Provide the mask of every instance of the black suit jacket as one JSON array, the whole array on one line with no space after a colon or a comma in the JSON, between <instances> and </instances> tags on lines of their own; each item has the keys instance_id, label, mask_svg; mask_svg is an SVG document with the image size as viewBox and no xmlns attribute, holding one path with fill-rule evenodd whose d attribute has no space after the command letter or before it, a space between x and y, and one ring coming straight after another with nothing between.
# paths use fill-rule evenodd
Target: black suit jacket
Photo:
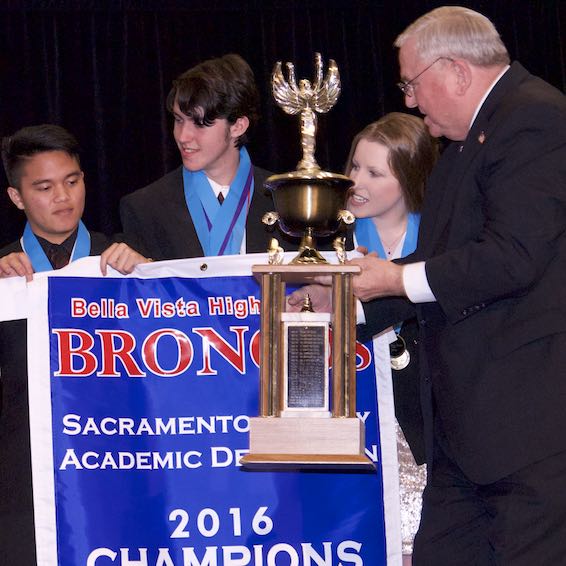
<instances>
[{"instance_id":1,"label":"black suit jacket","mask_svg":"<svg viewBox=\"0 0 566 566\"><path fill-rule=\"evenodd\" d=\"M426 275L437 302L412 305L404 299L378 300L366 304L366 317L372 326L380 327L417 312L421 341L421 379L429 448L442 429L447 449L467 476L478 483L490 483L536 461L566 449L566 307L566 287L563 282L566 271L566 102L563 94L514 63L489 94L463 145L454 143L446 149L431 176L427 188L417 250L402 263L426 260ZM440 426L432 430L433 402Z\"/></svg>"},{"instance_id":2,"label":"black suit jacket","mask_svg":"<svg viewBox=\"0 0 566 566\"><path fill-rule=\"evenodd\" d=\"M181 166L153 183L124 197L120 204L120 214L126 242L143 254L156 260L177 259L203 256L204 254L185 200ZM285 250L296 249L297 242L282 234L278 229L274 230L262 224L261 219L265 212L275 210L271 194L264 189L264 183L270 173L254 166L254 191L246 223L246 249L247 253L266 252L271 237L276 237Z\"/></svg>"},{"instance_id":3,"label":"black suit jacket","mask_svg":"<svg viewBox=\"0 0 566 566\"><path fill-rule=\"evenodd\" d=\"M34 566L36 562L32 492L27 375L27 331L26 320L0 322L0 518L0 565ZM91 255L99 255L110 243L106 236L91 231ZM0 250L0 257L22 250L20 242L16 241Z\"/></svg>"}]
</instances>

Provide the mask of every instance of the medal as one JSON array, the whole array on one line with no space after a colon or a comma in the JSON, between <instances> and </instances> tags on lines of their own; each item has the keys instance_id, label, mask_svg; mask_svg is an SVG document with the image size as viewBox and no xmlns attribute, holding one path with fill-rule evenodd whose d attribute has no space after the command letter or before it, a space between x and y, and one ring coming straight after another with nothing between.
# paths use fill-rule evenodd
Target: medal
<instances>
[{"instance_id":1,"label":"medal","mask_svg":"<svg viewBox=\"0 0 566 566\"><path fill-rule=\"evenodd\" d=\"M390 344L390 358L391 368L394 370L401 370L405 368L409 365L410 361L410 355L408 350L406 346L406 343L402 336L396 333L396 340Z\"/></svg>"}]
</instances>

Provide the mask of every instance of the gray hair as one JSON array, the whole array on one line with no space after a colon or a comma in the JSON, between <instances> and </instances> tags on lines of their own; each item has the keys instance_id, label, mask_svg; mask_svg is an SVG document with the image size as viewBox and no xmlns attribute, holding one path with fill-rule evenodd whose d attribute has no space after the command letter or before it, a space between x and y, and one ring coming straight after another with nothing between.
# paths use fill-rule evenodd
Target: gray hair
<instances>
[{"instance_id":1,"label":"gray hair","mask_svg":"<svg viewBox=\"0 0 566 566\"><path fill-rule=\"evenodd\" d=\"M508 52L492 22L486 17L479 13L467 8L456 6L445 6L433 10L422 16L410 25L396 39L394 45L399 48L408 40L414 38L416 51L422 59L432 60L441 57L459 58L464 59L475 65L480 66L507 65L510 60Z\"/></svg>"}]
</instances>

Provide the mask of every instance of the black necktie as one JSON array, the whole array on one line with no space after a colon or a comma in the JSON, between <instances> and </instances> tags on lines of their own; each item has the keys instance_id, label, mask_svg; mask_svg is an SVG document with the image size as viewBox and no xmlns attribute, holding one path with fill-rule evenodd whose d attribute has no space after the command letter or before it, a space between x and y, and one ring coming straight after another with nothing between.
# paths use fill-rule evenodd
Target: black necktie
<instances>
[{"instance_id":1,"label":"black necktie","mask_svg":"<svg viewBox=\"0 0 566 566\"><path fill-rule=\"evenodd\" d=\"M224 200L224 196L222 192L219 192L218 197L217 197L220 204L221 205L222 205L225 199Z\"/></svg>"},{"instance_id":2,"label":"black necktie","mask_svg":"<svg viewBox=\"0 0 566 566\"><path fill-rule=\"evenodd\" d=\"M70 258L70 254L63 246L57 245L51 245L48 250L48 258L52 266L56 270L66 266L69 262Z\"/></svg>"}]
</instances>

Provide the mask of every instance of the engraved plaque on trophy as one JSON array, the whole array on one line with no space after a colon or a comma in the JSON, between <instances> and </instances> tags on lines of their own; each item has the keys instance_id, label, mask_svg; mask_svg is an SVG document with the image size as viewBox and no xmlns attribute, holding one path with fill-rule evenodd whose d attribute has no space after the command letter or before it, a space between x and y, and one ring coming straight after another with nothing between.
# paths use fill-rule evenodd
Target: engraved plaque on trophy
<instances>
[{"instance_id":1,"label":"engraved plaque on trophy","mask_svg":"<svg viewBox=\"0 0 566 566\"><path fill-rule=\"evenodd\" d=\"M300 312L302 313L282 313L284 350L283 355L284 364L283 369L284 393L282 417L293 416L318 416L329 417L329 383L328 376L329 336L330 314L326 313Z\"/></svg>"},{"instance_id":2,"label":"engraved plaque on trophy","mask_svg":"<svg viewBox=\"0 0 566 566\"><path fill-rule=\"evenodd\" d=\"M286 410L318 408L322 410L326 409L327 395L325 365L321 362L324 358L327 335L324 326L312 325L291 326L287 328L286 353L285 352L287 382L286 399Z\"/></svg>"},{"instance_id":3,"label":"engraved plaque on trophy","mask_svg":"<svg viewBox=\"0 0 566 566\"><path fill-rule=\"evenodd\" d=\"M352 277L361 271L359 267L345 264L344 238L335 239L336 263L329 263L316 248L316 238L335 235L343 224L351 224L355 217L344 208L352 181L346 176L321 170L314 157L317 113L329 112L341 93L337 64L331 60L324 80L321 54L315 54L315 81L301 80L297 85L293 63L287 63L288 81L283 75L281 63L276 63L272 77L274 99L288 114L300 114L302 155L296 171L270 177L265 184L272 192L276 210L265 215L263 221L267 224L278 223L283 232L301 239L298 255L287 265L282 264L282 251L276 240L271 240L268 265L253 265L252 270L261 283L260 416L250 419L250 451L240 461L248 468L308 467L351 467L373 469L373 463L365 454L364 424L356 415L356 400L355 303L352 288ZM307 300L301 313L285 312L286 284L309 284L316 275L328 275L332 281L332 313L315 313Z\"/></svg>"}]
</instances>

